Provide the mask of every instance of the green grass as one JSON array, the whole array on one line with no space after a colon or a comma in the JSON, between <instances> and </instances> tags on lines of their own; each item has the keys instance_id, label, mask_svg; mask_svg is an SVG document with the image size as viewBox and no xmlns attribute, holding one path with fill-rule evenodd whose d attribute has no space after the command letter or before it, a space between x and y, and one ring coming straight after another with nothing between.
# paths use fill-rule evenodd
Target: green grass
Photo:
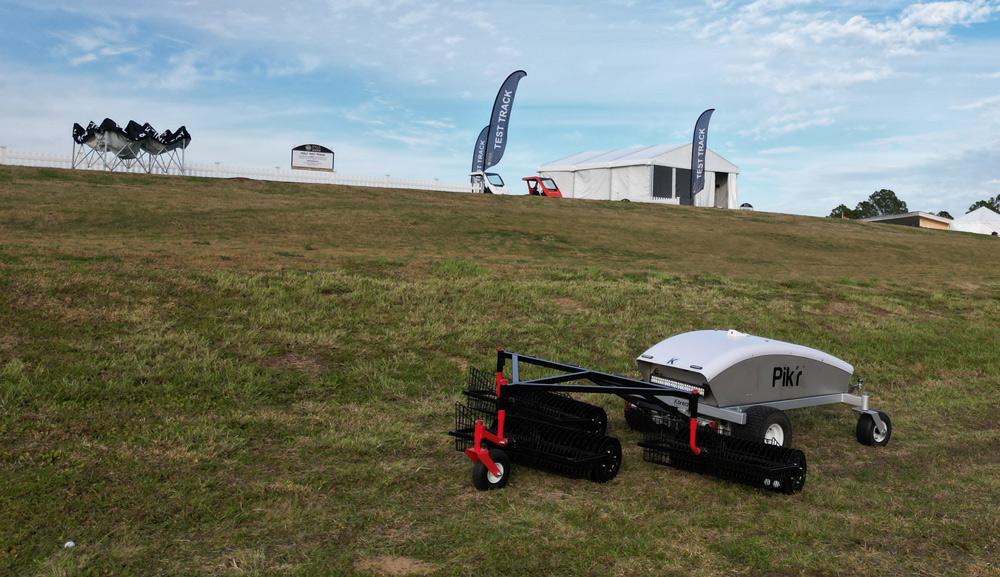
<instances>
[{"instance_id":1,"label":"green grass","mask_svg":"<svg viewBox=\"0 0 1000 577\"><path fill-rule=\"evenodd\" d=\"M0 166L0 575L692 575L997 575L1000 489L1000 368L1000 242L989 237L785 215L615 203L129 175ZM620 476L603 486L517 468L506 490L481 494L471 487L470 464L447 435L468 365L490 368L497 347L634 376L634 360L645 348L675 333L704 328L733 328L818 348L851 362L895 427L890 446L872 450L853 441L854 416L842 405L790 412L796 443L809 457L809 476L803 493L780 496L643 462L616 398L599 399L626 451Z\"/></svg>"}]
</instances>

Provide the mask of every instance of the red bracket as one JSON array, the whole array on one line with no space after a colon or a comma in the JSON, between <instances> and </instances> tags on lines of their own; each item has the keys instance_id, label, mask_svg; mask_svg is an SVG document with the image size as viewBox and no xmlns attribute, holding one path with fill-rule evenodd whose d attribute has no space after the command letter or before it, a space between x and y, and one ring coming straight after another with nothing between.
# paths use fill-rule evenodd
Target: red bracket
<instances>
[{"instance_id":1,"label":"red bracket","mask_svg":"<svg viewBox=\"0 0 1000 577\"><path fill-rule=\"evenodd\" d=\"M702 451L696 444L696 433L698 422L697 418L693 417L690 420L690 438L689 442L691 450L695 455L700 455Z\"/></svg>"},{"instance_id":2,"label":"red bracket","mask_svg":"<svg viewBox=\"0 0 1000 577\"><path fill-rule=\"evenodd\" d=\"M500 446L506 446L508 441L503 435L504 422L505 418L505 411L499 410L497 417L497 433L494 434L487 430L481 420L477 420L475 427L474 438L474 447L465 450L465 454L475 463L480 462L493 474L499 476L501 473L494 461L489 456L489 451L481 445L484 439Z\"/></svg>"},{"instance_id":3,"label":"red bracket","mask_svg":"<svg viewBox=\"0 0 1000 577\"><path fill-rule=\"evenodd\" d=\"M498 399L500 398L500 391L502 386L507 384L508 380L503 377L502 371L498 371L496 375L496 380L497 390L496 394Z\"/></svg>"},{"instance_id":4,"label":"red bracket","mask_svg":"<svg viewBox=\"0 0 1000 577\"><path fill-rule=\"evenodd\" d=\"M704 452L696 444L696 434L698 423L698 406L699 394L696 390L692 390L690 396L689 402L690 426L690 436L689 443L692 453L697 456Z\"/></svg>"}]
</instances>

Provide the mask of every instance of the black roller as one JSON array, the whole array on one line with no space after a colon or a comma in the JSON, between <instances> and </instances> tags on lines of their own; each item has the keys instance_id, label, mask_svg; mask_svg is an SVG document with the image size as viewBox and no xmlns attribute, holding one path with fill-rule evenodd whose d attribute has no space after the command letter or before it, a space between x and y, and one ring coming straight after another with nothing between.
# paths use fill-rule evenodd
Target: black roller
<instances>
[{"instance_id":1,"label":"black roller","mask_svg":"<svg viewBox=\"0 0 1000 577\"><path fill-rule=\"evenodd\" d=\"M516 417L508 418L505 425L505 435L510 441L507 450L514 462L523 465L571 478L588 478L596 482L608 482L617 475L621 460L621 446L617 438L608 436Z\"/></svg>"},{"instance_id":2,"label":"black roller","mask_svg":"<svg viewBox=\"0 0 1000 577\"><path fill-rule=\"evenodd\" d=\"M669 433L658 432L650 434L640 444L644 449L644 460L698 473L705 474L757 487L789 494L800 491L804 486L807 468L805 454L800 450L782 447L748 439L737 438L699 429L696 436L696 445L703 451L697 456L690 448L688 431Z\"/></svg>"},{"instance_id":3,"label":"black roller","mask_svg":"<svg viewBox=\"0 0 1000 577\"><path fill-rule=\"evenodd\" d=\"M599 483L603 483L611 480L616 476L620 468L622 456L622 452L621 445L618 439L614 437L606 436L597 447L597 452L605 457L591 469L590 480Z\"/></svg>"},{"instance_id":4,"label":"black roller","mask_svg":"<svg viewBox=\"0 0 1000 577\"><path fill-rule=\"evenodd\" d=\"M507 408L508 413L549 423L554 423L567 428L603 435L606 431L608 418L605 410L600 407L562 395L541 391L528 391L508 397Z\"/></svg>"}]
</instances>

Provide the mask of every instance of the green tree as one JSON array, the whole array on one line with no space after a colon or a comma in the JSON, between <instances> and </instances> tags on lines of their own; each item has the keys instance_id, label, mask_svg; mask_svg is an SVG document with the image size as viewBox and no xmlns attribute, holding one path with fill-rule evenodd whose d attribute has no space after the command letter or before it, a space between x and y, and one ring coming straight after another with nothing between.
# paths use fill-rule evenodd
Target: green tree
<instances>
[{"instance_id":1,"label":"green tree","mask_svg":"<svg viewBox=\"0 0 1000 577\"><path fill-rule=\"evenodd\" d=\"M868 200L875 208L876 212L873 216L904 214L909 212L908 208L905 202L897 198L893 191L886 189L881 189L870 196Z\"/></svg>"},{"instance_id":2,"label":"green tree","mask_svg":"<svg viewBox=\"0 0 1000 577\"><path fill-rule=\"evenodd\" d=\"M876 205L871 202L866 200L858 203L854 210L855 218L860 219L881 216Z\"/></svg>"},{"instance_id":3,"label":"green tree","mask_svg":"<svg viewBox=\"0 0 1000 577\"><path fill-rule=\"evenodd\" d=\"M954 218L951 214L946 211L941 211L936 215L938 216L946 218L951 219L953 220Z\"/></svg>"},{"instance_id":4,"label":"green tree","mask_svg":"<svg viewBox=\"0 0 1000 577\"><path fill-rule=\"evenodd\" d=\"M908 208L905 202L899 199L893 191L886 189L882 189L871 194L867 200L859 202L853 210L849 209L843 204L834 209L829 216L840 218L845 216L850 219L860 219L886 215L903 214L909 212Z\"/></svg>"},{"instance_id":5,"label":"green tree","mask_svg":"<svg viewBox=\"0 0 1000 577\"><path fill-rule=\"evenodd\" d=\"M996 195L998 196L984 200L977 201L977 202L970 206L967 212L971 212L983 206L985 206L996 212L1000 213L1000 194Z\"/></svg>"},{"instance_id":6,"label":"green tree","mask_svg":"<svg viewBox=\"0 0 1000 577\"><path fill-rule=\"evenodd\" d=\"M829 216L831 218L838 218L855 219L854 211L843 204L841 204L832 211Z\"/></svg>"}]
</instances>

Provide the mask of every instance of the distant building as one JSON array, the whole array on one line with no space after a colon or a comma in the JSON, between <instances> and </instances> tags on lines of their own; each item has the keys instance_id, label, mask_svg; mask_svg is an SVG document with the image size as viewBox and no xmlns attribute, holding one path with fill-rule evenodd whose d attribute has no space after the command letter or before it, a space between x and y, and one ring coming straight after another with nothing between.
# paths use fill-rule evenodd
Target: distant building
<instances>
[{"instance_id":1,"label":"distant building","mask_svg":"<svg viewBox=\"0 0 1000 577\"><path fill-rule=\"evenodd\" d=\"M860 219L859 220L863 222L872 222L901 225L905 226L943 230L948 230L952 221L951 219L920 211L916 211L903 214L889 215L885 215Z\"/></svg>"},{"instance_id":2,"label":"distant building","mask_svg":"<svg viewBox=\"0 0 1000 577\"><path fill-rule=\"evenodd\" d=\"M552 178L557 184L564 197L602 200L644 202L735 209L739 207L737 177L740 169L710 149L706 149L704 190L692 195L691 184L691 158L692 144L682 145L662 145L583 152L537 167L539 176Z\"/></svg>"},{"instance_id":3,"label":"distant building","mask_svg":"<svg viewBox=\"0 0 1000 577\"><path fill-rule=\"evenodd\" d=\"M983 206L952 221L950 228L952 230L997 236L1000 231L1000 215L987 207Z\"/></svg>"}]
</instances>

